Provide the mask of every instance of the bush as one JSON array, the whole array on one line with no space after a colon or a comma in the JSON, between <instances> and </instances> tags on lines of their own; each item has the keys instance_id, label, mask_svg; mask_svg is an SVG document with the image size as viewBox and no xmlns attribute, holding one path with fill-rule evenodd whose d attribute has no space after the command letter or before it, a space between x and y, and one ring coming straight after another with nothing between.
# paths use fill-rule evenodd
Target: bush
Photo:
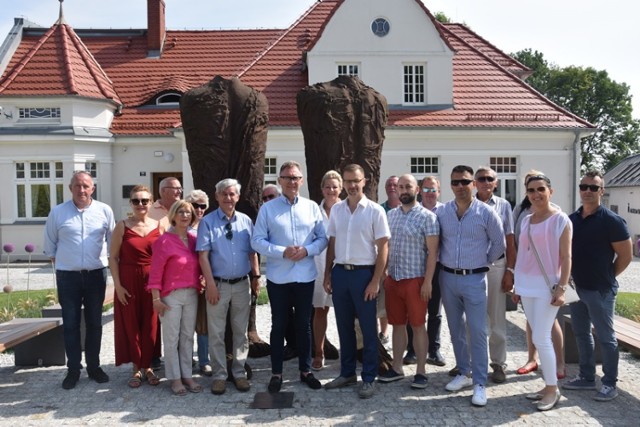
<instances>
[{"instance_id":1,"label":"bush","mask_svg":"<svg viewBox=\"0 0 640 427\"><path fill-rule=\"evenodd\" d=\"M57 297L55 289L44 289L46 290L18 291L7 293L0 294L0 322L10 321L14 318L41 318L41 308L57 303Z\"/></svg>"}]
</instances>

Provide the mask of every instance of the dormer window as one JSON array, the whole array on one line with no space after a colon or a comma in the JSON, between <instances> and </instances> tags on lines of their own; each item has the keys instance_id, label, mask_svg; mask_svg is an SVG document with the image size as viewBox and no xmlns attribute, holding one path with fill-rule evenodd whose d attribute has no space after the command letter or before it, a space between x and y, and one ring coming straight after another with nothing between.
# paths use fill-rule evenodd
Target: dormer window
<instances>
[{"instance_id":1,"label":"dormer window","mask_svg":"<svg viewBox=\"0 0 640 427\"><path fill-rule=\"evenodd\" d=\"M425 65L421 64L406 64L404 67L404 105L425 105Z\"/></svg>"},{"instance_id":2,"label":"dormer window","mask_svg":"<svg viewBox=\"0 0 640 427\"><path fill-rule=\"evenodd\" d=\"M175 107L179 106L179 104L182 94L175 92L169 92L171 93L166 93L157 97L156 101L156 105L160 106Z\"/></svg>"}]
</instances>

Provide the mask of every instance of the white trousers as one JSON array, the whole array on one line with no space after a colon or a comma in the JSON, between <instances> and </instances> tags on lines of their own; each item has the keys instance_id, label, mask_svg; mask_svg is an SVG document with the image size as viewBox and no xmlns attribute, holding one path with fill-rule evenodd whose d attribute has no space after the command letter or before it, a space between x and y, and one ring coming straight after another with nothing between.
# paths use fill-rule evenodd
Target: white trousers
<instances>
[{"instance_id":1,"label":"white trousers","mask_svg":"<svg viewBox=\"0 0 640 427\"><path fill-rule=\"evenodd\" d=\"M543 297L522 297L521 299L525 314L532 331L532 340L538 352L542 368L543 376L546 385L551 386L557 385L557 372L556 357L551 337L551 332L559 307L550 304L551 299L551 295Z\"/></svg>"},{"instance_id":2,"label":"white trousers","mask_svg":"<svg viewBox=\"0 0 640 427\"><path fill-rule=\"evenodd\" d=\"M162 336L164 353L165 375L170 380L192 377L192 360L193 346L197 309L197 291L193 288L177 289L161 299L170 309L165 311L164 315L159 317L162 324Z\"/></svg>"}]
</instances>

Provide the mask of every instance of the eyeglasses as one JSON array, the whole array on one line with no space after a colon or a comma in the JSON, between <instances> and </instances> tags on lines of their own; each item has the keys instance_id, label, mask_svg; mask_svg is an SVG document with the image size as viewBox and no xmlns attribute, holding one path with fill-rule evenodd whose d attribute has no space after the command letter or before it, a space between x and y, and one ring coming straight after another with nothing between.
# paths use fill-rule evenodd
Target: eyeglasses
<instances>
[{"instance_id":1,"label":"eyeglasses","mask_svg":"<svg viewBox=\"0 0 640 427\"><path fill-rule=\"evenodd\" d=\"M227 223L225 226L225 237L229 240L233 239L233 235L231 223Z\"/></svg>"},{"instance_id":2,"label":"eyeglasses","mask_svg":"<svg viewBox=\"0 0 640 427\"><path fill-rule=\"evenodd\" d=\"M495 181L496 179L495 177L491 176L479 176L481 177L477 177L476 180L483 183L489 182L490 183Z\"/></svg>"},{"instance_id":3,"label":"eyeglasses","mask_svg":"<svg viewBox=\"0 0 640 427\"><path fill-rule=\"evenodd\" d=\"M163 189L168 189L180 192L181 192L184 190L180 187L163 187Z\"/></svg>"},{"instance_id":4,"label":"eyeglasses","mask_svg":"<svg viewBox=\"0 0 640 427\"><path fill-rule=\"evenodd\" d=\"M262 201L265 202L266 202L275 198L276 198L276 195L272 194L270 194L262 197Z\"/></svg>"},{"instance_id":5,"label":"eyeglasses","mask_svg":"<svg viewBox=\"0 0 640 427\"><path fill-rule=\"evenodd\" d=\"M358 184L364 180L364 178L359 178L361 179L344 180L345 185Z\"/></svg>"},{"instance_id":6,"label":"eyeglasses","mask_svg":"<svg viewBox=\"0 0 640 427\"><path fill-rule=\"evenodd\" d=\"M303 178L300 176L281 176L278 178L285 180L287 180L292 183L296 183L300 181Z\"/></svg>"},{"instance_id":7,"label":"eyeglasses","mask_svg":"<svg viewBox=\"0 0 640 427\"><path fill-rule=\"evenodd\" d=\"M455 187L460 185L465 186L466 186L470 185L473 181L474 180L464 179L454 179L452 180L451 181L451 186Z\"/></svg>"},{"instance_id":8,"label":"eyeglasses","mask_svg":"<svg viewBox=\"0 0 640 427\"><path fill-rule=\"evenodd\" d=\"M538 193L542 193L546 192L547 187L541 186L543 187L531 188L527 188L526 191L528 194L532 194L537 191Z\"/></svg>"},{"instance_id":9,"label":"eyeglasses","mask_svg":"<svg viewBox=\"0 0 640 427\"><path fill-rule=\"evenodd\" d=\"M580 191L587 191L587 189L591 192L595 192L599 191L602 187L597 185L593 185L581 184L579 186Z\"/></svg>"},{"instance_id":10,"label":"eyeglasses","mask_svg":"<svg viewBox=\"0 0 640 427\"><path fill-rule=\"evenodd\" d=\"M206 204L202 204L193 202L191 203L195 210L196 209L200 209L205 210L207 209L207 205Z\"/></svg>"},{"instance_id":11,"label":"eyeglasses","mask_svg":"<svg viewBox=\"0 0 640 427\"><path fill-rule=\"evenodd\" d=\"M427 193L436 193L438 190L435 188L429 188L423 187L422 190L422 192Z\"/></svg>"},{"instance_id":12,"label":"eyeglasses","mask_svg":"<svg viewBox=\"0 0 640 427\"><path fill-rule=\"evenodd\" d=\"M150 200L151 199L145 198L141 199L130 199L130 203L134 205L135 206L139 206L141 203L143 206L147 206L149 204Z\"/></svg>"},{"instance_id":13,"label":"eyeglasses","mask_svg":"<svg viewBox=\"0 0 640 427\"><path fill-rule=\"evenodd\" d=\"M192 216L192 212L188 211L179 210L178 212L177 210L177 214L183 216Z\"/></svg>"}]
</instances>

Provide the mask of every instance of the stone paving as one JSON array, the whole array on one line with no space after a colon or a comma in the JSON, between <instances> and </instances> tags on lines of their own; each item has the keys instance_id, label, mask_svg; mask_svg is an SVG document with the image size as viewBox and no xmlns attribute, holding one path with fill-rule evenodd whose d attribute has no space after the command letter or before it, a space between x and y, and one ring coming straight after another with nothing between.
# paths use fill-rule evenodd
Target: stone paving
<instances>
[{"instance_id":1,"label":"stone paving","mask_svg":"<svg viewBox=\"0 0 640 427\"><path fill-rule=\"evenodd\" d=\"M378 392L371 400L360 400L357 395L357 387L335 390L311 390L299 382L296 361L285 362L283 391L294 392L293 408L264 410L250 409L255 392L264 391L270 377L269 358L249 359L254 373L251 392L239 394L230 383L224 396L215 396L209 393L210 378L195 376L205 388L205 393L173 398L165 380L156 388L145 383L138 389L130 389L126 384L130 366L114 367L112 314L106 312L101 358L103 367L112 379L108 384L97 384L83 375L77 387L69 392L60 388L66 367L14 368L11 353L0 354L0 425L47 425L124 424L177 425L199 424L224 426L250 424L296 426L352 426L366 424L385 426L412 425L583 425L640 426L640 359L622 351L620 361L619 386L620 396L612 402L600 403L592 400L593 391L565 391L557 409L541 413L523 395L539 390L543 383L539 373L518 376L514 371L526 361L526 346L524 338L524 314L520 310L508 313L508 381L502 385L489 384L487 391L489 400L486 408L477 408L470 405L471 390L454 393L445 392L444 387L450 379L447 372L455 363L445 323L442 336L443 346L442 352L448 363L445 367L428 366L429 386L423 390L409 389L410 379L415 372L413 367L405 367L406 379L388 384L377 384ZM269 306L258 306L258 318L260 335L268 339L270 324ZM339 373L339 361L327 361L327 367L315 375L325 384ZM638 283L640 263L636 259L620 283ZM334 344L338 342L334 319L331 312L328 335ZM577 365L568 365L569 378L577 373Z\"/></svg>"}]
</instances>

